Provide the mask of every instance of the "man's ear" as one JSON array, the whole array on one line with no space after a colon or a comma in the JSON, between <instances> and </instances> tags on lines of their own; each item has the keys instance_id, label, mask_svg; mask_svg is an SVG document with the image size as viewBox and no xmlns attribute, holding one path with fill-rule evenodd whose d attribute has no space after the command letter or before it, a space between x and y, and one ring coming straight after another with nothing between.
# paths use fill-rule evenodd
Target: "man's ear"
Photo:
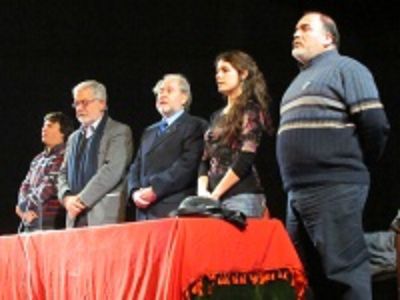
<instances>
[{"instance_id":1,"label":"man's ear","mask_svg":"<svg viewBox=\"0 0 400 300\"><path fill-rule=\"evenodd\" d=\"M108 107L107 106L107 102L105 100L101 100L101 101L103 104L102 112L103 112L107 111Z\"/></svg>"},{"instance_id":2,"label":"man's ear","mask_svg":"<svg viewBox=\"0 0 400 300\"><path fill-rule=\"evenodd\" d=\"M328 47L334 44L334 39L331 33L330 32L326 32L325 37L323 44L326 47Z\"/></svg>"},{"instance_id":3,"label":"man's ear","mask_svg":"<svg viewBox=\"0 0 400 300\"><path fill-rule=\"evenodd\" d=\"M182 100L183 107L186 107L188 100L188 96L185 94L184 93Z\"/></svg>"}]
</instances>

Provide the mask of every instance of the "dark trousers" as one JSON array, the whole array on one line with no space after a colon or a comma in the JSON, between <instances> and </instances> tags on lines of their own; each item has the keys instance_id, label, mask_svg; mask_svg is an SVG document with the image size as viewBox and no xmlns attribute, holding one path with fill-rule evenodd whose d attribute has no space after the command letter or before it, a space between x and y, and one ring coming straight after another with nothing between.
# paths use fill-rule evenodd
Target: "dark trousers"
<instances>
[{"instance_id":1,"label":"dark trousers","mask_svg":"<svg viewBox=\"0 0 400 300\"><path fill-rule=\"evenodd\" d=\"M368 193L369 186L357 184L325 184L317 186L294 189L288 192L288 207L286 223L288 231L297 249L306 269L313 295L311 299L324 300L328 299L371 300L371 278L369 266L369 255L364 238L362 224L362 213Z\"/></svg>"}]
</instances>

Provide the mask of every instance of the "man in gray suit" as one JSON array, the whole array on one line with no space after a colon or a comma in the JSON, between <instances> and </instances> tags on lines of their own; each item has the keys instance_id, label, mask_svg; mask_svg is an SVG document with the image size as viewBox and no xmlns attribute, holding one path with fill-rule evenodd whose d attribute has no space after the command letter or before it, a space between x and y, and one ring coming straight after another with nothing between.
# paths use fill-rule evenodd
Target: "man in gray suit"
<instances>
[{"instance_id":1,"label":"man in gray suit","mask_svg":"<svg viewBox=\"0 0 400 300\"><path fill-rule=\"evenodd\" d=\"M89 80L80 83L72 89L74 101L72 105L76 111L76 117L81 124L80 128L73 133L68 140L65 157L58 180L58 196L67 211L67 218L66 222L67 228L107 224L123 221L125 208L125 176L132 157L133 147L132 135L129 127L110 118L107 113L107 95L105 85L93 80Z\"/></svg>"}]
</instances>

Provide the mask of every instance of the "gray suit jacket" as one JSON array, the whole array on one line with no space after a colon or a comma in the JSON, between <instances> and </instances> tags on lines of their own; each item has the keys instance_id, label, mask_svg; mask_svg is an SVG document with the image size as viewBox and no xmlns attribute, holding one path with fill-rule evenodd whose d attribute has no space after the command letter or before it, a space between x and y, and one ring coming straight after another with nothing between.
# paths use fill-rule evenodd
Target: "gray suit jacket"
<instances>
[{"instance_id":1,"label":"gray suit jacket","mask_svg":"<svg viewBox=\"0 0 400 300\"><path fill-rule=\"evenodd\" d=\"M126 176L127 170L132 158L133 148L132 133L128 126L108 118L100 144L98 155L98 168L96 173L79 194L80 198L88 208L88 226L115 223L123 221L125 209L126 189ZM64 160L58 179L58 196L61 200L69 193L70 189L67 176L67 160L73 146L77 140L80 132L78 129L69 137ZM75 220L67 217L66 224L67 228L73 227Z\"/></svg>"}]
</instances>

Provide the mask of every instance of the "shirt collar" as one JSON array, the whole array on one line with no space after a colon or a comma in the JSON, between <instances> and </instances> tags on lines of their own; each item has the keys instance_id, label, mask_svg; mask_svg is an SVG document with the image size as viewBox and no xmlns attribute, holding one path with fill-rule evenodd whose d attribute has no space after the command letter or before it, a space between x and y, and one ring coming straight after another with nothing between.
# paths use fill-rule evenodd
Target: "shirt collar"
<instances>
[{"instance_id":1,"label":"shirt collar","mask_svg":"<svg viewBox=\"0 0 400 300\"><path fill-rule=\"evenodd\" d=\"M92 136L99 125L101 121L104 116L104 115L98 119L94 122L88 126L87 127L83 126L82 125L80 129L83 135L84 133L86 138L90 138Z\"/></svg>"},{"instance_id":2,"label":"shirt collar","mask_svg":"<svg viewBox=\"0 0 400 300\"><path fill-rule=\"evenodd\" d=\"M319 54L313 58L308 62L305 64L299 64L301 70L306 69L314 65L328 57L338 56L338 51L335 47L335 49L328 50L323 52Z\"/></svg>"},{"instance_id":3,"label":"shirt collar","mask_svg":"<svg viewBox=\"0 0 400 300\"><path fill-rule=\"evenodd\" d=\"M179 118L184 112L183 108L182 110L180 110L176 112L171 116L166 118L163 118L163 121L166 121L168 125L169 126Z\"/></svg>"},{"instance_id":4,"label":"shirt collar","mask_svg":"<svg viewBox=\"0 0 400 300\"><path fill-rule=\"evenodd\" d=\"M48 156L59 153L60 152L65 148L65 143L60 143L62 144L57 145L50 149L45 148L44 152L46 156Z\"/></svg>"}]
</instances>

